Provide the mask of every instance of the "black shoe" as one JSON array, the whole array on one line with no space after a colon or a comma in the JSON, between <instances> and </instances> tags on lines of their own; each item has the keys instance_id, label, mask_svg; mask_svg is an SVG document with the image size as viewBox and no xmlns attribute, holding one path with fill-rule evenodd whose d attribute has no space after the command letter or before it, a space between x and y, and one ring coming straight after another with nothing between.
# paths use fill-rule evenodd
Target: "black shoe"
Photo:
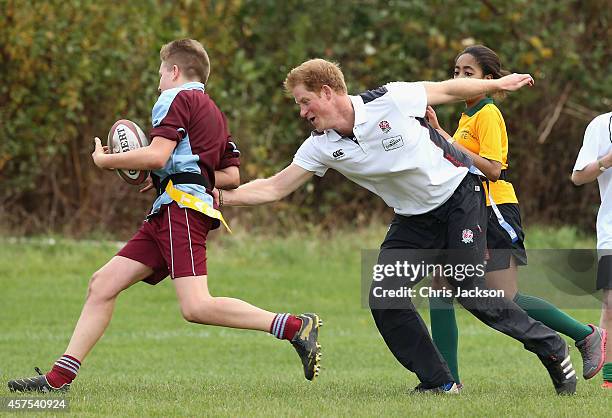
<instances>
[{"instance_id":1,"label":"black shoe","mask_svg":"<svg viewBox=\"0 0 612 418\"><path fill-rule=\"evenodd\" d=\"M38 367L35 367L35 371L40 375L30 378L16 379L8 382L8 387L11 392L41 392L45 393L52 392L67 392L71 384L63 384L60 388L56 388L50 385L45 376Z\"/></svg>"},{"instance_id":2,"label":"black shoe","mask_svg":"<svg viewBox=\"0 0 612 418\"><path fill-rule=\"evenodd\" d=\"M548 371L556 391L558 395L571 395L575 394L577 385L576 372L573 367L569 354L569 350L564 341L563 355L552 355L547 358L541 358L542 363L544 364Z\"/></svg>"},{"instance_id":3,"label":"black shoe","mask_svg":"<svg viewBox=\"0 0 612 418\"><path fill-rule=\"evenodd\" d=\"M305 377L308 380L312 380L319 375L320 367L319 363L321 358L321 347L318 341L318 331L322 323L317 314L309 313L297 316L303 321L299 331L295 335L291 341L303 364Z\"/></svg>"},{"instance_id":4,"label":"black shoe","mask_svg":"<svg viewBox=\"0 0 612 418\"><path fill-rule=\"evenodd\" d=\"M444 385L436 387L426 387L421 383L414 388L412 392L414 394L460 394L460 389L457 384L453 382L450 382Z\"/></svg>"}]
</instances>

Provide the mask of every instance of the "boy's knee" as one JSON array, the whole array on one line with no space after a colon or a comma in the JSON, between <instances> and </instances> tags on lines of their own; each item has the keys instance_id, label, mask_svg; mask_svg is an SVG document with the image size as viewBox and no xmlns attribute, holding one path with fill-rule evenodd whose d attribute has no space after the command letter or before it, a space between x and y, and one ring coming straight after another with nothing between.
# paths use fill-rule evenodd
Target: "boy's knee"
<instances>
[{"instance_id":1,"label":"boy's knee","mask_svg":"<svg viewBox=\"0 0 612 418\"><path fill-rule=\"evenodd\" d=\"M181 313L184 319L188 322L194 323L198 322L197 320L198 316L195 310L194 310L190 307L181 307Z\"/></svg>"},{"instance_id":2,"label":"boy's knee","mask_svg":"<svg viewBox=\"0 0 612 418\"><path fill-rule=\"evenodd\" d=\"M181 313L184 319L189 322L195 323L206 324L210 322L210 319L214 306L212 302L212 298L208 298L200 301L191 300L193 301L185 302L181 303Z\"/></svg>"},{"instance_id":3,"label":"boy's knee","mask_svg":"<svg viewBox=\"0 0 612 418\"><path fill-rule=\"evenodd\" d=\"M97 270L92 276L89 282L87 298L89 299L104 300L108 300L113 298L117 296L118 292L113 291L112 287L108 286L109 280L112 280L112 278L105 274L102 270Z\"/></svg>"},{"instance_id":4,"label":"boy's knee","mask_svg":"<svg viewBox=\"0 0 612 418\"><path fill-rule=\"evenodd\" d=\"M602 318L607 321L612 321L612 290L604 290L603 294L602 307Z\"/></svg>"},{"instance_id":5,"label":"boy's knee","mask_svg":"<svg viewBox=\"0 0 612 418\"><path fill-rule=\"evenodd\" d=\"M605 309L612 309L612 290L607 289L603 291L602 299L603 305L604 310Z\"/></svg>"},{"instance_id":6,"label":"boy's knee","mask_svg":"<svg viewBox=\"0 0 612 418\"><path fill-rule=\"evenodd\" d=\"M602 310L603 318L607 321L612 321L612 305L604 305Z\"/></svg>"}]
</instances>

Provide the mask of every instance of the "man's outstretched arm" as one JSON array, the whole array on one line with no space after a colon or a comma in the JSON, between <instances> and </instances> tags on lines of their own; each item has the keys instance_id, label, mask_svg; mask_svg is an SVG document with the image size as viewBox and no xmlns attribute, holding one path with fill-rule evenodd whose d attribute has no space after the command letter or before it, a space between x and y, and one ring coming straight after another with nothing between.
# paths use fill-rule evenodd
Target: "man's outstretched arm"
<instances>
[{"instance_id":1,"label":"man's outstretched arm","mask_svg":"<svg viewBox=\"0 0 612 418\"><path fill-rule=\"evenodd\" d=\"M534 81L530 74L518 74L514 73L498 79L480 79L460 78L448 80L440 82L424 82L427 98L427 105L434 105L454 102L463 100L483 94L492 93L499 91L514 91L519 89L526 85L532 86Z\"/></svg>"},{"instance_id":2,"label":"man's outstretched arm","mask_svg":"<svg viewBox=\"0 0 612 418\"><path fill-rule=\"evenodd\" d=\"M259 205L278 201L293 192L311 178L314 173L306 170L295 164L291 164L280 172L271 177L264 179L258 179L242 185L236 189L227 191L222 191L221 202L222 206L242 206Z\"/></svg>"}]
</instances>

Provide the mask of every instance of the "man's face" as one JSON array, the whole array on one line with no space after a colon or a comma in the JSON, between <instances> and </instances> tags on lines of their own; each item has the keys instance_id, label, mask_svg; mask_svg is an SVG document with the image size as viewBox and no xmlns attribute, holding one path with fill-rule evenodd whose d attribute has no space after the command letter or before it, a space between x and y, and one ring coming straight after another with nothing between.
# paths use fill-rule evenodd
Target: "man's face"
<instances>
[{"instance_id":1,"label":"man's face","mask_svg":"<svg viewBox=\"0 0 612 418\"><path fill-rule=\"evenodd\" d=\"M174 83L176 79L175 68L177 66L171 66L168 69L167 66L164 62L161 62L159 70L160 80L158 90L160 93L168 89L175 87Z\"/></svg>"},{"instance_id":2,"label":"man's face","mask_svg":"<svg viewBox=\"0 0 612 418\"><path fill-rule=\"evenodd\" d=\"M295 101L300 107L300 116L308 120L314 127L318 131L322 131L331 128L330 123L330 112L329 108L331 101L323 91L323 88L319 94L307 90L304 85L300 84L292 89L292 94L294 97Z\"/></svg>"}]
</instances>

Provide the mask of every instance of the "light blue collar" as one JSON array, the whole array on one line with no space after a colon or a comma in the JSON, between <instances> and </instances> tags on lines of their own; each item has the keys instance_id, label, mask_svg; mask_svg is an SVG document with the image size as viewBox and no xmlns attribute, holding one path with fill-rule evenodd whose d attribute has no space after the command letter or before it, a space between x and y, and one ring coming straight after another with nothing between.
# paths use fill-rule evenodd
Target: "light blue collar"
<instances>
[{"instance_id":1,"label":"light blue collar","mask_svg":"<svg viewBox=\"0 0 612 418\"><path fill-rule=\"evenodd\" d=\"M188 82L179 87L185 89L199 89L203 91L205 91L205 86L203 83L194 81L192 82Z\"/></svg>"}]
</instances>

